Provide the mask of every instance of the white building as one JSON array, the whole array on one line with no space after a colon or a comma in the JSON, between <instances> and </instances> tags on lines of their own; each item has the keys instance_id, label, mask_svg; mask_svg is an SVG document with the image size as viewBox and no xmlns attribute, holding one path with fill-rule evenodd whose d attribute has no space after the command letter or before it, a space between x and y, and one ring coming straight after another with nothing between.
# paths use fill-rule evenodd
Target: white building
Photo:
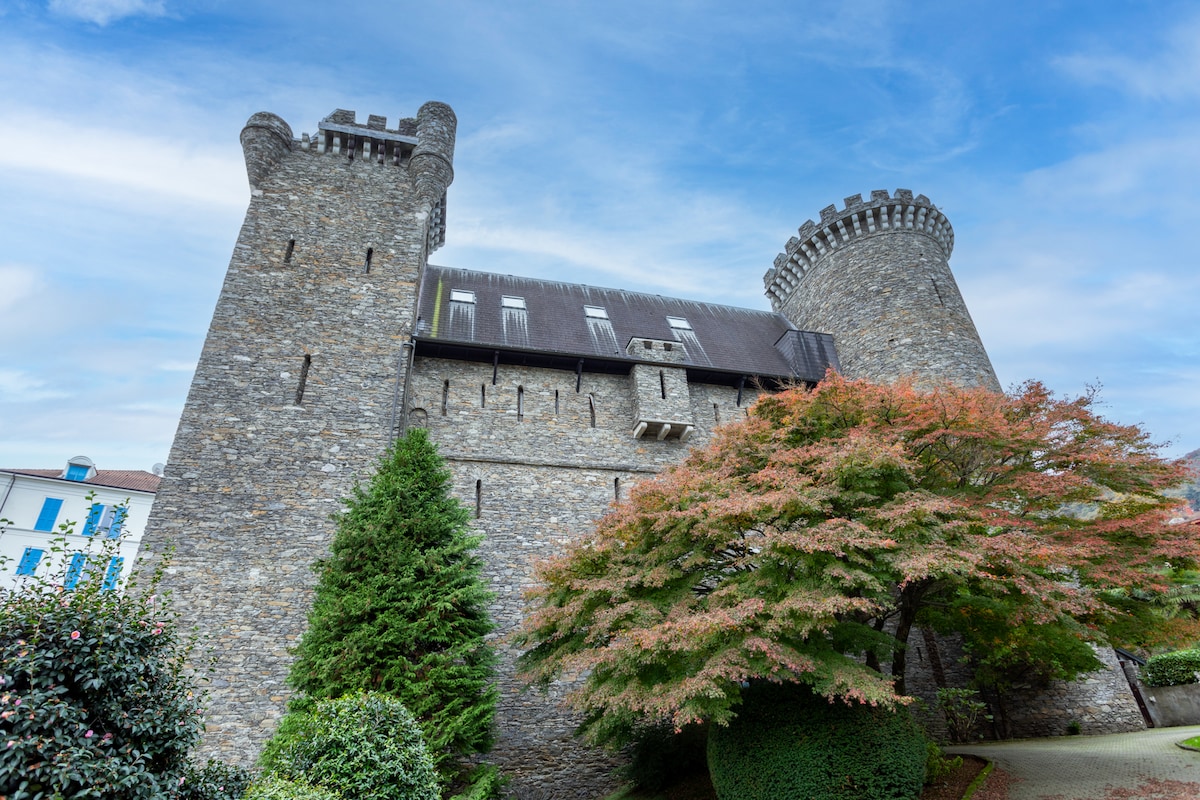
<instances>
[{"instance_id":1,"label":"white building","mask_svg":"<svg viewBox=\"0 0 1200 800\"><path fill-rule=\"evenodd\" d=\"M132 570L161 476L150 472L133 470L98 470L89 458L78 456L69 460L63 470L0 469L0 590L18 587L32 576L49 577L71 589L88 570L103 569L105 586L114 589Z\"/></svg>"}]
</instances>

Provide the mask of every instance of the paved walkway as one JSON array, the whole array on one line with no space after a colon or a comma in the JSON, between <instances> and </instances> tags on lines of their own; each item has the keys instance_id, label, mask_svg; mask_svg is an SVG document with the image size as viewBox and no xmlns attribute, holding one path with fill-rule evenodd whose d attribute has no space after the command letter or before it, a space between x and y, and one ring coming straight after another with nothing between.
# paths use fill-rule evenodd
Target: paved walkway
<instances>
[{"instance_id":1,"label":"paved walkway","mask_svg":"<svg viewBox=\"0 0 1200 800\"><path fill-rule=\"evenodd\" d=\"M1114 796L1111 789L1132 789L1144 785L1147 779L1193 783L1193 787L1165 795L1147 795L1155 798L1167 796L1181 800L1200 800L1200 753L1176 747L1177 742L1200 735L1200 726L1153 729L1132 733L1097 736L1074 736L954 746L946 749L948 753L973 754L988 759L1018 780L1011 789L1010 800L1040 800L1059 797L1069 800L1104 800ZM1139 797L1117 791L1115 798Z\"/></svg>"}]
</instances>

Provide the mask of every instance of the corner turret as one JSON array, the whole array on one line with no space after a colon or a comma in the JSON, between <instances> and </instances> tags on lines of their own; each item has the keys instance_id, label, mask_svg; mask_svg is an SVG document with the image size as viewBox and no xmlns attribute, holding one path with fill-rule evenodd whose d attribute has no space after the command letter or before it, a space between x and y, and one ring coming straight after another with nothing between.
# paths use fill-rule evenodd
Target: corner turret
<instances>
[{"instance_id":1,"label":"corner turret","mask_svg":"<svg viewBox=\"0 0 1200 800\"><path fill-rule=\"evenodd\" d=\"M429 252L435 250L444 243L445 231L446 190L453 180L453 161L457 120L453 111L446 103L428 102L419 109L417 119L417 144L412 154L411 168L418 196L429 205L430 213L430 223Z\"/></svg>"},{"instance_id":2,"label":"corner turret","mask_svg":"<svg viewBox=\"0 0 1200 800\"><path fill-rule=\"evenodd\" d=\"M892 197L886 190L873 191L868 202L858 195L846 198L843 211L831 205L821 211L820 222L806 221L764 277L767 296L776 310L801 329L832 332L844 375L884 382L913 374L920 381L948 380L966 386L982 386L999 392L1000 385L948 265L955 238L948 219L927 197L899 188Z\"/></svg>"},{"instance_id":3,"label":"corner turret","mask_svg":"<svg viewBox=\"0 0 1200 800\"><path fill-rule=\"evenodd\" d=\"M252 190L258 190L261 184L277 165L292 149L293 135L291 128L280 116L267 112L258 112L250 117L240 134L240 140L243 148L249 183Z\"/></svg>"}]
</instances>

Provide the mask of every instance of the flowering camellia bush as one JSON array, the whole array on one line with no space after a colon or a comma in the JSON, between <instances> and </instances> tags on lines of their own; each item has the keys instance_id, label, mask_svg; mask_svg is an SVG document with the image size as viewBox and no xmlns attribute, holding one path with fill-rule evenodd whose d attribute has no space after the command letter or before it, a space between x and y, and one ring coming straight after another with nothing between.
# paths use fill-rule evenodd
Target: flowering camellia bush
<instances>
[{"instance_id":1,"label":"flowering camellia bush","mask_svg":"<svg viewBox=\"0 0 1200 800\"><path fill-rule=\"evenodd\" d=\"M9 800L34 800L58 798L108 798L126 800L165 800L178 792L188 767L187 756L202 732L201 693L196 687L196 677L185 668L192 646L178 636L174 617L154 595L160 573L151 577L147 586L130 587L123 593L106 588L103 569L80 576L72 590L63 589L63 575L31 578L24 586L0 596L0 795Z\"/></svg>"}]
</instances>

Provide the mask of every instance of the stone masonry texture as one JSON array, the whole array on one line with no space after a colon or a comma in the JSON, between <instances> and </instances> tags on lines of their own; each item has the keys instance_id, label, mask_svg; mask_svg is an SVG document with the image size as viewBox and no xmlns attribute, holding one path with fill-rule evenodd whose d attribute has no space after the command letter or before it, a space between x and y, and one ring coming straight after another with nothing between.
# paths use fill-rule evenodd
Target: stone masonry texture
<instances>
[{"instance_id":1,"label":"stone masonry texture","mask_svg":"<svg viewBox=\"0 0 1200 800\"><path fill-rule=\"evenodd\" d=\"M525 690L514 666L520 650L513 638L525 611L537 561L590 534L595 521L633 489L709 439L716 426L743 418L760 390L750 383L688 368L687 343L637 338L619 344L631 360L627 370L562 368L559 362L504 363L461 349L444 356L413 348L414 319L429 254L445 236L446 188L453 179L455 117L448 105L430 103L389 129L381 116L360 124L352 111L337 111L299 140L276 115L255 113L242 133L251 197L144 540L154 559L173 547L167 582L186 625L200 627L217 657L204 750L236 763L251 764L286 708L289 651L303 631L315 581L311 564L326 553L333 531L331 515L407 426L425 426L451 469L456 496L473 511L498 629L492 640L500 653L497 745L490 757L510 778L511 798L594 798L613 789L616 757L587 747L572 735L577 720L560 702L578 676L569 676L545 693ZM999 387L948 267L953 234L946 219L924 198L899 191L848 200L846 210L825 209L820 224L807 223L766 276L768 297L800 329L832 332L845 373L884 381L908 374ZM930 639L909 665L939 664L909 679L924 694L965 682L954 655ZM1104 727L1110 703L1087 720ZM1055 706L1075 703L1063 690Z\"/></svg>"}]
</instances>

